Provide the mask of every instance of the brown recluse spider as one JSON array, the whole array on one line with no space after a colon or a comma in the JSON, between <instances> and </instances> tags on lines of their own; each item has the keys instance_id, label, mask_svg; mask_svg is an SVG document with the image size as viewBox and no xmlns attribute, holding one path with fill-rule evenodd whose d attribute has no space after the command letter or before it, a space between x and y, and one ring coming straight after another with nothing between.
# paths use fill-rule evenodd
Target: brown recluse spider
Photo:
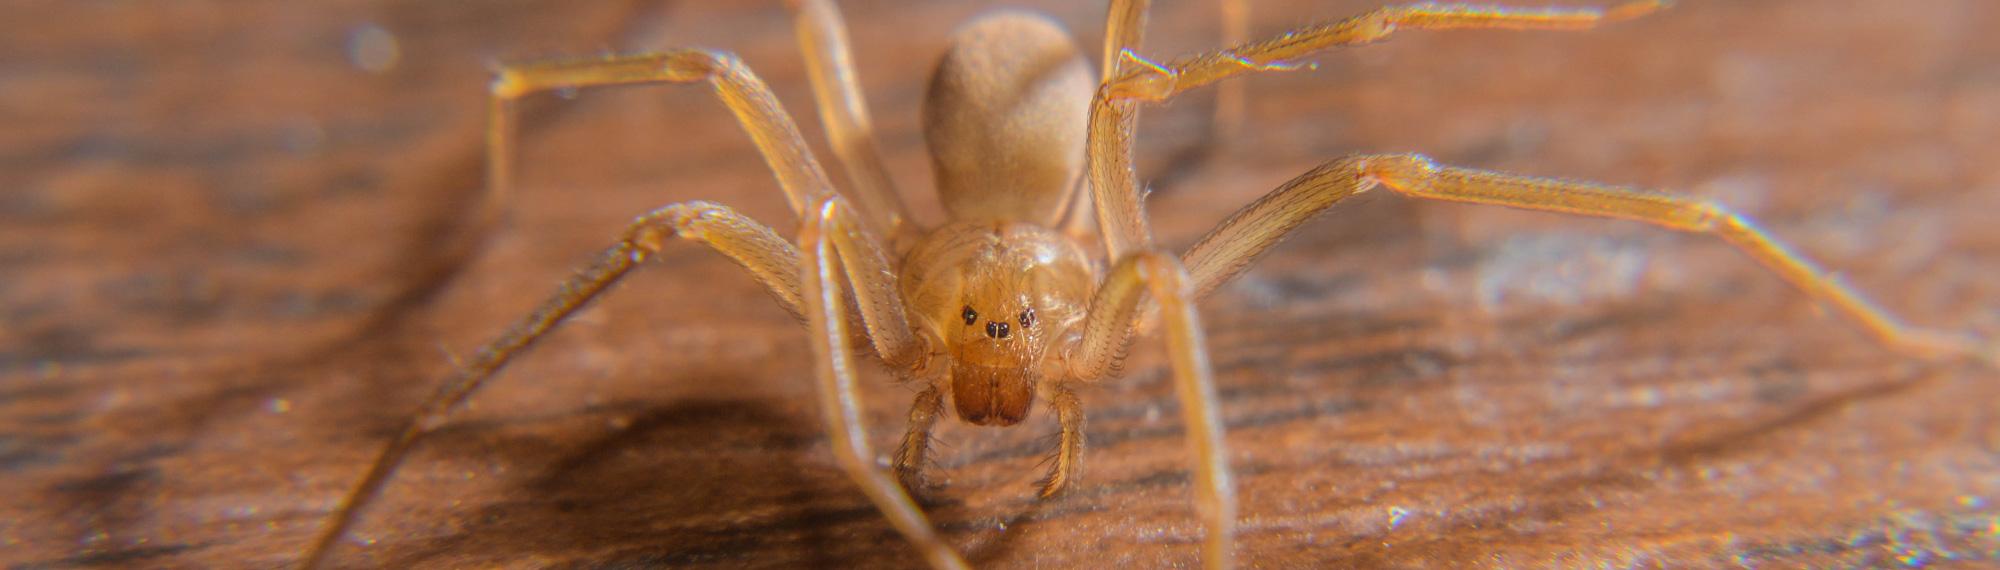
<instances>
[{"instance_id":1,"label":"brown recluse spider","mask_svg":"<svg viewBox=\"0 0 2000 570\"><path fill-rule=\"evenodd\" d=\"M1137 107L1246 73L1297 68L1297 60L1326 48L1372 43L1403 29L1577 30L1658 11L1665 0L1632 0L1607 8L1524 9L1486 5L1398 5L1256 41L1160 63L1137 56L1147 1L1112 0L1098 77L1063 30L1047 18L1020 12L993 12L961 28L934 72L922 115L940 197L949 220L930 227L911 219L881 160L849 56L844 25L830 0L793 0L798 36L831 146L852 177L845 191L836 189L777 100L751 71L727 52L685 50L506 66L491 86L488 183L496 203L510 186L513 102L531 94L612 85L708 82L754 140L801 223L794 242L718 203L686 202L648 212L545 302L466 362L421 406L337 509L304 555L304 567L318 566L418 439L443 424L462 401L538 338L676 237L702 243L736 261L809 328L816 365L817 395L839 466L934 567L966 567L954 549L943 542L905 489L920 488L933 425L948 409L972 425L1010 426L1022 421L1037 397L1048 403L1061 426L1042 496L1060 493L1077 478L1084 441L1080 388L1115 374L1133 335L1161 327L1194 461L1194 500L1206 532L1202 561L1209 569L1231 566L1235 504L1208 360L1194 302L1236 276L1294 229L1346 197L1380 186L1409 196L1627 219L1720 237L1891 348L1919 355L1997 360L1995 349L1969 337L1909 327L1729 209L1713 202L1648 191L1444 166L1416 154L1358 155L1331 160L1237 211L1180 255L1155 248L1131 161ZM868 351L918 391L891 474L878 469L858 411L850 339L866 338Z\"/></svg>"}]
</instances>

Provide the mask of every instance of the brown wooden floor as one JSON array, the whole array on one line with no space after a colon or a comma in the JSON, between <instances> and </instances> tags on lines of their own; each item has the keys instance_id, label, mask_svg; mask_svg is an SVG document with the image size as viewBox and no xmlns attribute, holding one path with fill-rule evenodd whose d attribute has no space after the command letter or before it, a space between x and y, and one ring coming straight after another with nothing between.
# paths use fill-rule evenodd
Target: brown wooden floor
<instances>
[{"instance_id":1,"label":"brown wooden floor","mask_svg":"<svg viewBox=\"0 0 2000 570\"><path fill-rule=\"evenodd\" d=\"M513 219L476 258L454 255L479 187L482 94L491 62L688 44L737 50L820 140L802 70L779 2L43 2L0 23L0 558L8 568L268 568L288 565L393 428L448 368L525 310L636 213L677 200L717 199L783 229L794 224L747 140L703 89L617 91L538 101ZM1242 501L1238 560L1252 567L1870 567L2000 558L2000 372L1972 366L1920 364L1886 352L1717 241L1635 225L1404 199L1381 191L1340 206L1204 305ZM1735 205L1916 322L2000 333L2000 5L1986 0L1686 2L1664 15L1593 33L1421 33L1321 57L1319 70L1253 78L1249 131L1203 155L1208 94L1146 113L1142 170L1153 181L1155 226L1165 244L1186 245L1240 204L1321 161L1352 151L1420 151L1464 165L1667 188ZM920 561L834 466L814 414L800 328L720 256L679 248L525 358L412 458L337 554L350 567L908 567ZM1092 446L1076 492L1050 502L1032 499L1053 426L1041 411L1019 430L944 429L942 487L926 510L981 567L1192 566L1201 532L1188 505L1184 442L1156 340L1141 342L1126 378L1085 394ZM922 212L935 214L915 113L925 75L949 30L981 4L847 2L860 67L895 175ZM1147 52L1165 56L1214 43L1208 3L1162 0ZM1377 1L1255 2L1259 32L1360 12ZM876 446L891 447L910 393L878 372L867 379ZM1045 2L1093 47L1100 5ZM387 34L398 50L393 63L356 57Z\"/></svg>"}]
</instances>

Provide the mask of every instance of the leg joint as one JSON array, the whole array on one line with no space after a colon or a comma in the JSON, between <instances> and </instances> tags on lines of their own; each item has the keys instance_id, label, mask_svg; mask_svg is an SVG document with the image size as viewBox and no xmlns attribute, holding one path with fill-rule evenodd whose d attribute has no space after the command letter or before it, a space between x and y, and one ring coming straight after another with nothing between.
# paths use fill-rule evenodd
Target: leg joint
<instances>
[{"instance_id":1,"label":"leg joint","mask_svg":"<svg viewBox=\"0 0 2000 570\"><path fill-rule=\"evenodd\" d=\"M1740 226L1743 222L1743 218L1725 205L1706 199L1690 199L1685 210L1686 218L1683 223L1691 230L1706 232L1714 231L1718 226Z\"/></svg>"},{"instance_id":2,"label":"leg joint","mask_svg":"<svg viewBox=\"0 0 2000 570\"><path fill-rule=\"evenodd\" d=\"M693 201L664 206L641 216L628 226L623 240L649 255L656 254L664 248L665 241L670 237L684 237L696 226L717 216L725 216L735 213L727 207L704 201Z\"/></svg>"},{"instance_id":3,"label":"leg joint","mask_svg":"<svg viewBox=\"0 0 2000 570\"><path fill-rule=\"evenodd\" d=\"M1382 184L1398 189L1411 187L1412 182L1434 178L1441 167L1426 155L1409 153L1405 154L1360 154L1347 156L1335 162L1338 169L1350 169L1356 178L1369 183Z\"/></svg>"},{"instance_id":4,"label":"leg joint","mask_svg":"<svg viewBox=\"0 0 2000 570\"><path fill-rule=\"evenodd\" d=\"M1148 251L1133 253L1131 262L1142 281L1156 293L1169 292L1182 299L1192 299L1191 279L1177 256L1158 251Z\"/></svg>"},{"instance_id":5,"label":"leg joint","mask_svg":"<svg viewBox=\"0 0 2000 570\"><path fill-rule=\"evenodd\" d=\"M839 196L829 194L814 198L807 204L807 208L799 218L800 227L798 240L802 247L809 247L827 238L826 234L837 226L845 214L846 206Z\"/></svg>"}]
</instances>

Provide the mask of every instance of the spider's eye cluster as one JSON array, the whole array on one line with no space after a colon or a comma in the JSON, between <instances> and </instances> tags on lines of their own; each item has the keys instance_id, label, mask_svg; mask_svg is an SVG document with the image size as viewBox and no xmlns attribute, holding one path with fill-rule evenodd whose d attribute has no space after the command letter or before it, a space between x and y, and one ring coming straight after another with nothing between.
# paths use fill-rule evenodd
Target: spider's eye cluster
<instances>
[{"instance_id":1,"label":"spider's eye cluster","mask_svg":"<svg viewBox=\"0 0 2000 570\"><path fill-rule=\"evenodd\" d=\"M1004 320L987 321L984 332L989 338L1003 339L1011 337L1012 325ZM1037 321L1033 308L1026 308L1018 315L1016 320L1023 330L1033 328ZM965 325L970 326L975 325L979 319L978 313L968 305L962 308L961 317Z\"/></svg>"}]
</instances>

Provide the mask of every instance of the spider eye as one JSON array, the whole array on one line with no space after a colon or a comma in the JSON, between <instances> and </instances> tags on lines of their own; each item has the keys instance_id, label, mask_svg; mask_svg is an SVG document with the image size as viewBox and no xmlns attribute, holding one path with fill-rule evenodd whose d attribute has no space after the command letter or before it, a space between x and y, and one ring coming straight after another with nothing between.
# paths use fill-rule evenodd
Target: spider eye
<instances>
[{"instance_id":1,"label":"spider eye","mask_svg":"<svg viewBox=\"0 0 2000 570\"><path fill-rule=\"evenodd\" d=\"M978 318L978 314L968 305L963 308L961 317L966 325L974 325Z\"/></svg>"},{"instance_id":2,"label":"spider eye","mask_svg":"<svg viewBox=\"0 0 2000 570\"><path fill-rule=\"evenodd\" d=\"M1018 321L1023 329L1032 328L1036 321L1036 316L1033 308L1026 308L1019 314Z\"/></svg>"}]
</instances>

